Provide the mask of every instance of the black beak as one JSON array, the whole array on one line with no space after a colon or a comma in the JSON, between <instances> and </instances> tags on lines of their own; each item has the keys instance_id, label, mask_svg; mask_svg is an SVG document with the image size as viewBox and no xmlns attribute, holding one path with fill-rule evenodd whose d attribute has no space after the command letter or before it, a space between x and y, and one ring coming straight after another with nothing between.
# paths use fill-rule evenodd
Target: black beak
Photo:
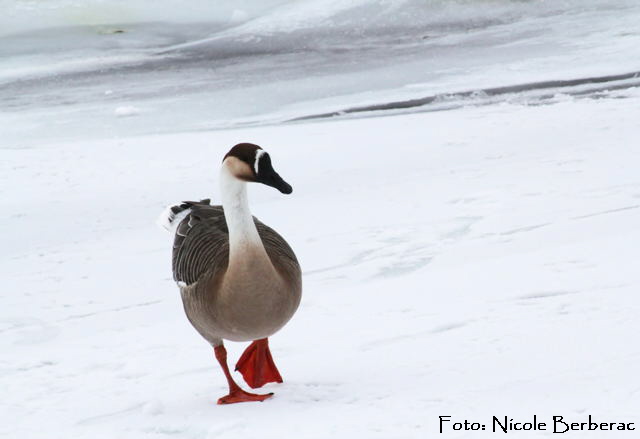
<instances>
[{"instance_id":1,"label":"black beak","mask_svg":"<svg viewBox=\"0 0 640 439\"><path fill-rule=\"evenodd\" d=\"M280 177L280 175L273 169L269 155L265 153L260 159L259 166L259 171L256 176L256 181L275 188L284 194L292 194L292 187Z\"/></svg>"},{"instance_id":2,"label":"black beak","mask_svg":"<svg viewBox=\"0 0 640 439\"><path fill-rule=\"evenodd\" d=\"M274 171L267 176L259 180L263 184L273 187L277 189L284 194L292 194L292 186L282 179L279 174Z\"/></svg>"}]
</instances>

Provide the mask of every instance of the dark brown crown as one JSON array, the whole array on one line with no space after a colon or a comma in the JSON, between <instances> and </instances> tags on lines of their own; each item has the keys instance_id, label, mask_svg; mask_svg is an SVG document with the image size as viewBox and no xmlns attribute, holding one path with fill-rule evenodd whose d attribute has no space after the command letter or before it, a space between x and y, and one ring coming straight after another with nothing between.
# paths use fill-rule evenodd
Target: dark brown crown
<instances>
[{"instance_id":1,"label":"dark brown crown","mask_svg":"<svg viewBox=\"0 0 640 439\"><path fill-rule=\"evenodd\" d=\"M231 148L231 150L224 156L223 160L230 156L235 157L242 161L246 163L253 169L254 164L257 151L262 149L261 147L255 144L249 143L240 143Z\"/></svg>"}]
</instances>

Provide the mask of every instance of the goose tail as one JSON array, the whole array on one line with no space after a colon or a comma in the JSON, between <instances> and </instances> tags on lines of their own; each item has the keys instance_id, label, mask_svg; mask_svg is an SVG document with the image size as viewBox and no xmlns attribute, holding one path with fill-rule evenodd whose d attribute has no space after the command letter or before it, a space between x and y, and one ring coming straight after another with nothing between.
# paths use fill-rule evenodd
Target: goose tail
<instances>
[{"instance_id":1,"label":"goose tail","mask_svg":"<svg viewBox=\"0 0 640 439\"><path fill-rule=\"evenodd\" d=\"M156 224L160 227L174 234L177 227L186 216L190 213L191 209L194 204L210 204L210 199L205 199L198 202L187 201L167 206L158 217L156 220Z\"/></svg>"}]
</instances>

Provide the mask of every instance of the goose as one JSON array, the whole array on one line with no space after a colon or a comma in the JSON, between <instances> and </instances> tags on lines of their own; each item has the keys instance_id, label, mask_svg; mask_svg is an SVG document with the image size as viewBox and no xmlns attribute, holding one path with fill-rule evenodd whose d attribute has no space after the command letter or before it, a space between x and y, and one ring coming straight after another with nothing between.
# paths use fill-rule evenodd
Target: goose
<instances>
[{"instance_id":1,"label":"goose","mask_svg":"<svg viewBox=\"0 0 640 439\"><path fill-rule=\"evenodd\" d=\"M209 199L183 202L168 207L159 218L163 226L174 233L172 261L173 276L179 288L186 316L198 333L213 347L216 358L227 380L230 393L218 399L218 405L263 400L271 397L274 393L256 394L245 391L234 381L227 363L227 353L223 341L252 342L240 357L235 368L251 388L258 388L267 383L283 381L270 352L268 338L284 326L295 313L300 303L302 287L301 270L293 250L277 232L254 217L248 208L247 182L261 183L275 188L284 194L292 194L292 188L272 167L270 155L257 144L241 143L234 146L223 158L220 174L221 205L211 205Z\"/></svg>"}]
</instances>

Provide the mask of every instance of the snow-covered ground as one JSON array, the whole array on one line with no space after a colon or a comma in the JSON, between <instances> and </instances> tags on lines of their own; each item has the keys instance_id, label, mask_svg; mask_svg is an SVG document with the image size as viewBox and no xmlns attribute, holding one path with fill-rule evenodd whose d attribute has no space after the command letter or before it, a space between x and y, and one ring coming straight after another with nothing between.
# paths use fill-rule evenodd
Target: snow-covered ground
<instances>
[{"instance_id":1,"label":"snow-covered ground","mask_svg":"<svg viewBox=\"0 0 640 439\"><path fill-rule=\"evenodd\" d=\"M3 203L2 390L0 430L10 437L31 438L252 437L422 437L436 433L438 414L487 421L487 415L523 416L557 414L578 418L591 414L605 420L634 420L640 400L638 329L640 267L640 151L637 144L640 95L636 89L624 99L566 100L553 105L532 107L505 105L387 118L59 144L3 152ZM297 316L271 343L286 383L268 386L277 396L266 403L219 407L214 402L226 389L212 353L184 318L177 290L170 278L170 238L152 225L155 216L168 201L210 196L218 200L217 169L225 148L243 139L259 142L272 153L275 166L295 187L288 198L267 187L251 187L252 208L257 216L283 233L297 252L304 269L305 296ZM229 344L234 359L244 346Z\"/></svg>"},{"instance_id":2,"label":"snow-covered ground","mask_svg":"<svg viewBox=\"0 0 640 439\"><path fill-rule=\"evenodd\" d=\"M591 414L598 422L635 422L640 429L639 361L640 265L640 90L632 77L595 86L585 83L521 89L497 96L474 92L449 106L439 97L432 106L284 124L277 121L374 104L559 79L577 79L639 71L640 7L626 1L553 2L432 2L443 13L433 24L434 41L416 47L397 36L423 33L406 18L403 29L392 30L392 19L354 1L324 1L332 14L313 14L322 2L306 2L308 9L273 0L262 9L226 7L230 18L212 33L180 16L168 27L177 34L163 35L163 25L126 21L142 35L129 45L106 47L97 35L119 38L128 34L95 33L81 49L73 45L80 28L50 29L62 14L55 8L29 23L23 9L38 2L14 1L14 19L23 18L22 33L2 34L0 82L0 273L4 279L0 307L0 436L19 439L262 438L423 438L438 435L438 415L490 424L492 416L510 416L521 422L556 415L581 423ZM282 233L295 249L304 271L304 295L298 314L270 343L286 383L266 386L276 397L261 404L215 405L227 387L211 350L187 322L170 271L171 237L153 224L165 204L185 199L218 198L217 173L223 153L240 140L258 143L270 152L276 169L295 188L291 196L257 184L249 188L253 214ZM326 29L349 29L357 12L383 30L379 46L367 32L331 55L317 47L338 45ZM238 40L243 32L260 34L280 50L266 50L253 40L240 47L248 53L208 72L201 56L220 57L220 44ZM411 18L416 2L376 2L386 13L391 6ZM59 50L37 50L52 36L69 36ZM161 47L174 52L168 65L147 60ZM448 432L442 438L495 437L494 432ZM299 35L316 35L306 53L295 48ZM627 433L577 433L576 437L632 437ZM512 432L516 438L550 437L551 432ZM245 346L228 342L232 365ZM445 28L453 10L461 20Z\"/></svg>"}]
</instances>

